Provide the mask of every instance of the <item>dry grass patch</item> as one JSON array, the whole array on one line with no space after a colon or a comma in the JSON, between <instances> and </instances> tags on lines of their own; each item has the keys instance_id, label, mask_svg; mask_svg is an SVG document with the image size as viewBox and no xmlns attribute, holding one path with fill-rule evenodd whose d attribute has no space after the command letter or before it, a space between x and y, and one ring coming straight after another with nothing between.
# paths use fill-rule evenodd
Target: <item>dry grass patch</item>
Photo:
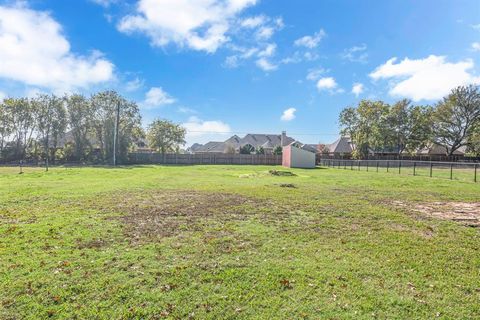
<instances>
[{"instance_id":1,"label":"dry grass patch","mask_svg":"<svg viewBox=\"0 0 480 320\"><path fill-rule=\"evenodd\" d=\"M480 227L480 203L458 202L442 202L420 203L409 203L401 201L394 201L393 204L398 207L404 208L419 214L430 217L455 221L468 226L476 227Z\"/></svg>"},{"instance_id":2,"label":"dry grass patch","mask_svg":"<svg viewBox=\"0 0 480 320\"><path fill-rule=\"evenodd\" d=\"M135 242L138 241L179 235L184 232L205 230L214 222L224 223L230 221L240 221L257 214L256 207L269 207L269 201L242 196L237 194L190 191L176 191L159 191L141 194L132 194L124 196L120 202L114 205L115 211L122 213L121 220L125 226L124 230L127 236Z\"/></svg>"}]
</instances>

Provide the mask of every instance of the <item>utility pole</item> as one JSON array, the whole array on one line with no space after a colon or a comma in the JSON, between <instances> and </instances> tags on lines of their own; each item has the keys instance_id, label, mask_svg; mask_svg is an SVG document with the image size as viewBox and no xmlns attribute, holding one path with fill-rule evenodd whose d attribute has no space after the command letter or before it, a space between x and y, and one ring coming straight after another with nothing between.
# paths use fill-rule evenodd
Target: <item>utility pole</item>
<instances>
[{"instance_id":1,"label":"utility pole","mask_svg":"<svg viewBox=\"0 0 480 320\"><path fill-rule=\"evenodd\" d=\"M116 116L114 130L113 152L113 165L116 166L117 162L116 156L117 152L117 144L119 127L119 123L120 107L120 101L118 101L117 104L116 112Z\"/></svg>"}]
</instances>

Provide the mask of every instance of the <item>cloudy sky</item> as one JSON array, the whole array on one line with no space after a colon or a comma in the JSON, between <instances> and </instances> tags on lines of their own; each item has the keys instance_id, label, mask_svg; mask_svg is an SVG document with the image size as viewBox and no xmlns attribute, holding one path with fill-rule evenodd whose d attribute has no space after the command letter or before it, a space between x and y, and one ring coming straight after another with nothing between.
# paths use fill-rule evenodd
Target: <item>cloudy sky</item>
<instances>
[{"instance_id":1,"label":"cloudy sky","mask_svg":"<svg viewBox=\"0 0 480 320\"><path fill-rule=\"evenodd\" d=\"M182 123L189 130L188 143L212 140L224 140L234 133L278 133L283 130L303 142L332 142L338 133L338 113L346 106L354 105L362 99L382 99L390 102L406 97L420 104L433 103L455 86L480 82L480 4L478 0L391 0L387 1L301 0L53 0L0 1L0 97L25 95L32 96L39 92L69 93L78 92L86 94L105 89L114 89L140 105L145 124L156 118L166 118Z\"/></svg>"}]
</instances>

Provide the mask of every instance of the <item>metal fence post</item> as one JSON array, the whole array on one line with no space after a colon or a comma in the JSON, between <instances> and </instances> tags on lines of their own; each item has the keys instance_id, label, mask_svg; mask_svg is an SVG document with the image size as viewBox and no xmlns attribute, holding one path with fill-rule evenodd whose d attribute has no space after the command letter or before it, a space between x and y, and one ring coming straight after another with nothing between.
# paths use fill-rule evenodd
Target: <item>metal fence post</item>
<instances>
[{"instance_id":1,"label":"metal fence post","mask_svg":"<svg viewBox=\"0 0 480 320\"><path fill-rule=\"evenodd\" d=\"M414 162L413 165L413 174L415 177L416 173L416 162Z\"/></svg>"},{"instance_id":2,"label":"metal fence post","mask_svg":"<svg viewBox=\"0 0 480 320\"><path fill-rule=\"evenodd\" d=\"M430 163L430 177L432 177L433 169L433 163Z\"/></svg>"},{"instance_id":3,"label":"metal fence post","mask_svg":"<svg viewBox=\"0 0 480 320\"><path fill-rule=\"evenodd\" d=\"M475 164L474 169L474 182L477 182L477 166L479 165Z\"/></svg>"},{"instance_id":4,"label":"metal fence post","mask_svg":"<svg viewBox=\"0 0 480 320\"><path fill-rule=\"evenodd\" d=\"M360 171L360 167L361 165L360 160L358 160L358 171Z\"/></svg>"},{"instance_id":5,"label":"metal fence post","mask_svg":"<svg viewBox=\"0 0 480 320\"><path fill-rule=\"evenodd\" d=\"M379 170L379 162L377 159L376 164L376 171L378 174Z\"/></svg>"},{"instance_id":6,"label":"metal fence post","mask_svg":"<svg viewBox=\"0 0 480 320\"><path fill-rule=\"evenodd\" d=\"M366 164L366 170L368 173L369 169L369 162L367 159Z\"/></svg>"},{"instance_id":7,"label":"metal fence post","mask_svg":"<svg viewBox=\"0 0 480 320\"><path fill-rule=\"evenodd\" d=\"M450 180L454 179L453 178L453 164L451 164L450 167Z\"/></svg>"},{"instance_id":8,"label":"metal fence post","mask_svg":"<svg viewBox=\"0 0 480 320\"><path fill-rule=\"evenodd\" d=\"M344 170L346 170L346 160L342 161L344 162Z\"/></svg>"},{"instance_id":9,"label":"metal fence post","mask_svg":"<svg viewBox=\"0 0 480 320\"><path fill-rule=\"evenodd\" d=\"M389 171L389 161L387 161L387 174Z\"/></svg>"},{"instance_id":10,"label":"metal fence post","mask_svg":"<svg viewBox=\"0 0 480 320\"><path fill-rule=\"evenodd\" d=\"M401 174L401 160L399 160L398 173Z\"/></svg>"}]
</instances>

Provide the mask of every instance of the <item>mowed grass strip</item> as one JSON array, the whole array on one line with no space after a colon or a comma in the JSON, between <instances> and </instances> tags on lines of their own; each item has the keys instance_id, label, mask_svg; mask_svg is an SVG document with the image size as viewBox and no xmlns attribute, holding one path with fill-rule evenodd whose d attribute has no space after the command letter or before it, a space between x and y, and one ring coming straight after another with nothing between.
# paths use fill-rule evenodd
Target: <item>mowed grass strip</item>
<instances>
[{"instance_id":1,"label":"mowed grass strip","mask_svg":"<svg viewBox=\"0 0 480 320\"><path fill-rule=\"evenodd\" d=\"M480 185L439 179L333 169L287 170L294 174L272 174L269 170L287 171L279 167L245 166L140 166L119 168L54 168L48 173L29 168L20 176L15 168L0 168L0 319L40 318L149 319L173 318L213 319L265 318L386 319L470 319L480 317L480 250L479 230L446 220L434 219L409 210L408 203L451 202L479 202ZM403 207L392 205L393 201L402 201Z\"/></svg>"}]
</instances>

